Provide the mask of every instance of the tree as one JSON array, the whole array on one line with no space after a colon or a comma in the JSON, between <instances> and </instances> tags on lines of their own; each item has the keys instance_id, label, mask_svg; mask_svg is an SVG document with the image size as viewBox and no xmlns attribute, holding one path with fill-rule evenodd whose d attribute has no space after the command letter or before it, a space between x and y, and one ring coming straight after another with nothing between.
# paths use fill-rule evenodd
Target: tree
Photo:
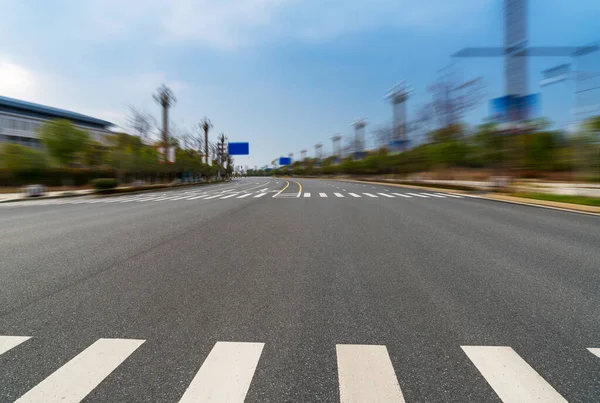
<instances>
[{"instance_id":1,"label":"tree","mask_svg":"<svg viewBox=\"0 0 600 403\"><path fill-rule=\"evenodd\" d=\"M141 111L130 105L128 107L129 113L127 117L127 124L133 131L142 141L143 143L147 143L149 139L152 128L156 126L156 122L153 116L147 113Z\"/></svg>"},{"instance_id":2,"label":"tree","mask_svg":"<svg viewBox=\"0 0 600 403\"><path fill-rule=\"evenodd\" d=\"M67 120L59 119L60 120L51 121L43 125L40 130L40 137L42 141L47 148L51 156L62 165L69 165L74 163L78 154L86 150L90 138L87 132L78 128L71 122Z\"/></svg>"},{"instance_id":3,"label":"tree","mask_svg":"<svg viewBox=\"0 0 600 403\"><path fill-rule=\"evenodd\" d=\"M205 160L208 165L210 160L209 157L209 147L208 134L210 130L213 126L211 120L206 117L205 117L200 121L199 125L203 131L204 133L204 140L205 156Z\"/></svg>"},{"instance_id":4,"label":"tree","mask_svg":"<svg viewBox=\"0 0 600 403\"><path fill-rule=\"evenodd\" d=\"M170 88L163 83L157 90L157 91L153 96L154 100L162 107L162 143L165 148L164 157L166 161L168 142L169 144L169 130L168 126L169 122L168 114L169 108L178 101Z\"/></svg>"},{"instance_id":5,"label":"tree","mask_svg":"<svg viewBox=\"0 0 600 403\"><path fill-rule=\"evenodd\" d=\"M448 66L440 71L440 76L429 86L428 90L432 95L433 99L431 105L427 107L437 118L439 127L444 127L456 124L460 122L464 115L478 105L483 100L483 81L481 77L476 78L465 82L460 83Z\"/></svg>"},{"instance_id":6,"label":"tree","mask_svg":"<svg viewBox=\"0 0 600 403\"><path fill-rule=\"evenodd\" d=\"M12 143L4 143L0 149L0 157L1 167L4 168L13 173L32 171L40 171L46 168L46 158L43 152L30 147Z\"/></svg>"}]
</instances>

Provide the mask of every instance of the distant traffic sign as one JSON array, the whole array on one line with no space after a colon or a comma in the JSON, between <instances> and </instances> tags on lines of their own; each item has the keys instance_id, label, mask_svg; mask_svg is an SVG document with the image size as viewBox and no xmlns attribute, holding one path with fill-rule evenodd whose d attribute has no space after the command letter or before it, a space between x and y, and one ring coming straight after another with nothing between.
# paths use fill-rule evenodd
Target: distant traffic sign
<instances>
[{"instance_id":1,"label":"distant traffic sign","mask_svg":"<svg viewBox=\"0 0 600 403\"><path fill-rule=\"evenodd\" d=\"M228 145L228 154L231 155L249 155L249 143L247 142L230 142Z\"/></svg>"},{"instance_id":2,"label":"distant traffic sign","mask_svg":"<svg viewBox=\"0 0 600 403\"><path fill-rule=\"evenodd\" d=\"M282 166L291 165L291 158L287 157L280 157L279 160L279 165Z\"/></svg>"}]
</instances>

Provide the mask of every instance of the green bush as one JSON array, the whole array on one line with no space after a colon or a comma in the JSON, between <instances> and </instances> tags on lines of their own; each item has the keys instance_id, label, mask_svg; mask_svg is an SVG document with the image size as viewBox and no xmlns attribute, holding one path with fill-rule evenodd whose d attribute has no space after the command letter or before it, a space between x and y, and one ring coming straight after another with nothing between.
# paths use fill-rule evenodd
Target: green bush
<instances>
[{"instance_id":1,"label":"green bush","mask_svg":"<svg viewBox=\"0 0 600 403\"><path fill-rule=\"evenodd\" d=\"M97 190L103 190L112 189L116 188L118 184L118 180L114 178L98 178L100 179L95 179L90 182L94 187Z\"/></svg>"}]
</instances>

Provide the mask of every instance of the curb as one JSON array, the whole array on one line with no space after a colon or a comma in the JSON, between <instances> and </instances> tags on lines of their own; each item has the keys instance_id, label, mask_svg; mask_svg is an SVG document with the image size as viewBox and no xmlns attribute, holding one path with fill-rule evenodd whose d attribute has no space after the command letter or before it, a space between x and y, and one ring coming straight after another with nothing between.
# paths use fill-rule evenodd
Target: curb
<instances>
[{"instance_id":1,"label":"curb","mask_svg":"<svg viewBox=\"0 0 600 403\"><path fill-rule=\"evenodd\" d=\"M91 196L95 194L93 193L85 193L81 194L67 194L51 196L33 197L27 197L16 199L14 199L0 200L0 203L18 202L29 201L35 201L52 199L67 198L87 196Z\"/></svg>"},{"instance_id":2,"label":"curb","mask_svg":"<svg viewBox=\"0 0 600 403\"><path fill-rule=\"evenodd\" d=\"M321 180L331 180L358 183L367 183L380 185L400 187L414 189L421 189L433 191L441 191L450 192L462 195L466 197L475 198L497 202L508 203L555 210L574 213L582 214L599 217L600 213L593 210L594 206L589 206L549 201L545 203L552 203L553 205L542 203L537 203L534 201L543 202L543 200L530 199L511 196L502 196L498 197L483 191L479 194L474 194L475 192L469 192L438 187L418 186L414 186L402 184L383 182L355 180L351 179L319 178Z\"/></svg>"},{"instance_id":3,"label":"curb","mask_svg":"<svg viewBox=\"0 0 600 403\"><path fill-rule=\"evenodd\" d=\"M27 197L16 199L0 200L0 204L2 203L21 202L26 201L24 202L54 199L65 198L88 196L100 198L104 197L121 196L144 193L154 191L169 191L180 188L184 188L196 186L204 186L214 184L225 183L223 182L210 182L212 183L181 185L162 188L150 189L143 189L136 191L117 193L99 194L94 192L77 194L67 194L51 196L33 197Z\"/></svg>"}]
</instances>

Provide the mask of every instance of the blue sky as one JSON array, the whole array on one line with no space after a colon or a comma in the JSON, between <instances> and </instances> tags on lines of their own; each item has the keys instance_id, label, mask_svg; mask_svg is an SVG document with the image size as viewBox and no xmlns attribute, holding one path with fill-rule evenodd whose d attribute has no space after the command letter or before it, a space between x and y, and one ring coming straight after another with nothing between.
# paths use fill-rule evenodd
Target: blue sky
<instances>
[{"instance_id":1,"label":"blue sky","mask_svg":"<svg viewBox=\"0 0 600 403\"><path fill-rule=\"evenodd\" d=\"M307 147L311 156L316 142L323 142L325 155L331 151L330 137L335 133L351 136L350 122L357 117L367 117L371 128L391 122L391 107L382 99L387 89L404 79L416 90L408 105L409 117L430 98L425 88L436 77L436 71L450 62L450 55L464 46L501 46L503 37L502 0L167 0L51 0L0 0L0 38L0 94L86 113L124 125L128 104L160 116L151 94L162 81L171 86L179 99L171 114L175 124L187 128L207 115L214 123L213 139L222 131L233 141L250 141L251 157L237 158L236 164L263 165L278 157ZM599 39L600 1L530 0L530 45L583 45ZM530 92L542 92L542 113L561 125L568 123L572 99L570 82L542 89L537 86L541 71L569 59L537 59L530 64ZM484 77L486 99L503 95L502 59L462 60L457 67L465 78ZM479 123L488 113L486 101L468 116L468 123ZM584 67L600 69L598 54Z\"/></svg>"}]
</instances>

